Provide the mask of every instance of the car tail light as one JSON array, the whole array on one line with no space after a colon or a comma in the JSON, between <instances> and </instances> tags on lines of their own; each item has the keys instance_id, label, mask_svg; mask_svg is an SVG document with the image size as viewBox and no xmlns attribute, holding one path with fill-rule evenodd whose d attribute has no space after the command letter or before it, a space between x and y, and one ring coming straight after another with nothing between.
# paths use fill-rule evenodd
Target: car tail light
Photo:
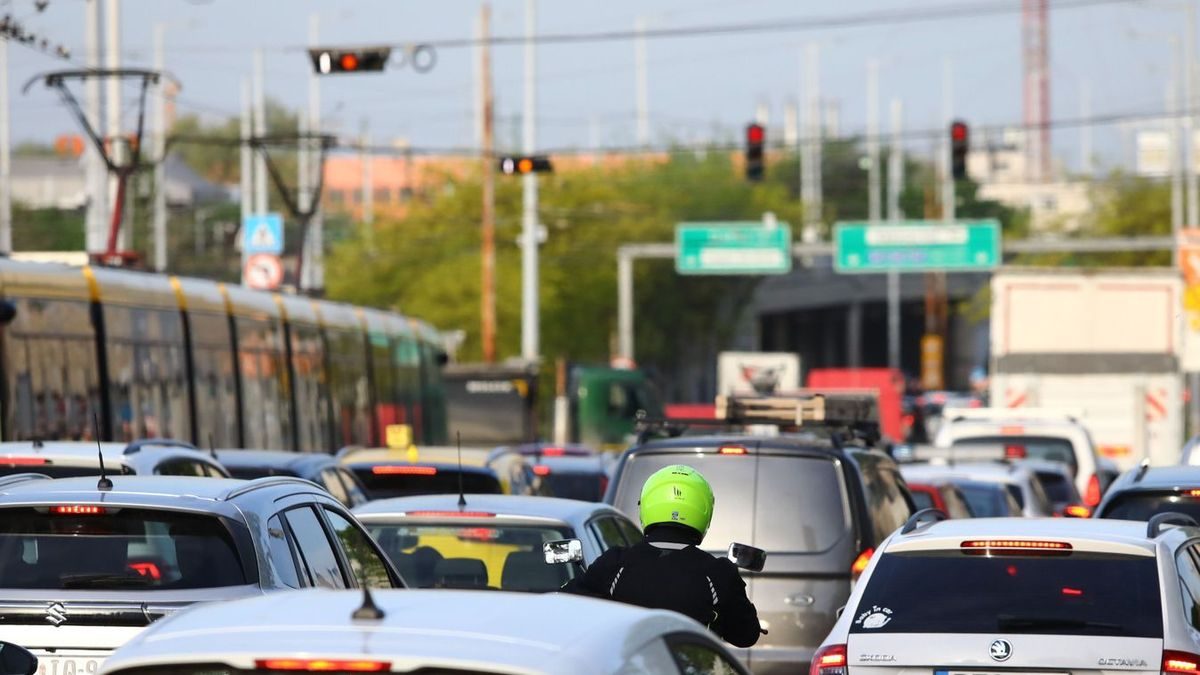
<instances>
[{"instance_id":1,"label":"car tail light","mask_svg":"<svg viewBox=\"0 0 1200 675\"><path fill-rule=\"evenodd\" d=\"M1195 673L1200 671L1200 655L1180 651L1170 650L1164 650L1162 657L1161 672L1166 673Z\"/></svg>"},{"instance_id":2,"label":"car tail light","mask_svg":"<svg viewBox=\"0 0 1200 675\"><path fill-rule=\"evenodd\" d=\"M372 473L378 475L422 475L429 476L436 475L438 471L437 467L427 466L396 466L385 465L372 467Z\"/></svg>"},{"instance_id":3,"label":"car tail light","mask_svg":"<svg viewBox=\"0 0 1200 675\"><path fill-rule=\"evenodd\" d=\"M845 644L836 644L823 647L815 654L811 663L809 675L846 675L847 669L847 649Z\"/></svg>"},{"instance_id":4,"label":"car tail light","mask_svg":"<svg viewBox=\"0 0 1200 675\"><path fill-rule=\"evenodd\" d=\"M150 562L135 562L128 564L128 568L141 576L156 580L161 580L162 576L160 568L156 563Z\"/></svg>"},{"instance_id":5,"label":"car tail light","mask_svg":"<svg viewBox=\"0 0 1200 675\"><path fill-rule=\"evenodd\" d=\"M321 672L336 671L351 672L383 672L391 670L391 663L385 661L363 660L300 659L263 659L255 661L255 668L262 670Z\"/></svg>"},{"instance_id":6,"label":"car tail light","mask_svg":"<svg viewBox=\"0 0 1200 675\"><path fill-rule=\"evenodd\" d=\"M58 505L50 507L50 513L56 515L103 515L107 512L104 507L92 505L79 505Z\"/></svg>"},{"instance_id":7,"label":"car tail light","mask_svg":"<svg viewBox=\"0 0 1200 675\"><path fill-rule=\"evenodd\" d=\"M852 577L856 579L865 571L874 553L874 548L867 548L858 555L852 564L851 569Z\"/></svg>"},{"instance_id":8,"label":"car tail light","mask_svg":"<svg viewBox=\"0 0 1200 675\"><path fill-rule=\"evenodd\" d=\"M12 466L31 466L44 465L48 463L45 457L1 457L0 464Z\"/></svg>"},{"instance_id":9,"label":"car tail light","mask_svg":"<svg viewBox=\"0 0 1200 675\"><path fill-rule=\"evenodd\" d=\"M1061 590L1062 595L1067 596L1078 597L1083 596L1084 593L1083 590L1069 587L1062 587Z\"/></svg>"},{"instance_id":10,"label":"car tail light","mask_svg":"<svg viewBox=\"0 0 1200 675\"><path fill-rule=\"evenodd\" d=\"M1099 478L1097 474L1092 474L1089 479L1085 493L1083 497L1085 505L1093 508L1099 504L1101 500L1101 492Z\"/></svg>"},{"instance_id":11,"label":"car tail light","mask_svg":"<svg viewBox=\"0 0 1200 675\"><path fill-rule=\"evenodd\" d=\"M1005 459L1025 459L1027 456L1027 451L1025 445L1006 445L1004 448L1004 455Z\"/></svg>"},{"instance_id":12,"label":"car tail light","mask_svg":"<svg viewBox=\"0 0 1200 675\"><path fill-rule=\"evenodd\" d=\"M1183 495L1190 497L1200 497L1200 489L1191 489L1183 492Z\"/></svg>"},{"instance_id":13,"label":"car tail light","mask_svg":"<svg viewBox=\"0 0 1200 675\"><path fill-rule=\"evenodd\" d=\"M986 555L997 555L1012 554L1024 555L1032 553L1069 553L1073 548L1068 542L1032 540L1012 540L988 539L986 540L969 540L961 542L960 549L965 553L970 553Z\"/></svg>"},{"instance_id":14,"label":"car tail light","mask_svg":"<svg viewBox=\"0 0 1200 675\"><path fill-rule=\"evenodd\" d=\"M1092 514L1092 510L1088 507L1083 505L1073 504L1065 507L1063 511L1063 516L1078 518L1090 518Z\"/></svg>"},{"instance_id":15,"label":"car tail light","mask_svg":"<svg viewBox=\"0 0 1200 675\"><path fill-rule=\"evenodd\" d=\"M490 542L496 539L498 535L497 530L492 528L473 527L460 529L457 534L457 538L461 540Z\"/></svg>"},{"instance_id":16,"label":"car tail light","mask_svg":"<svg viewBox=\"0 0 1200 675\"><path fill-rule=\"evenodd\" d=\"M473 511L441 510L419 510L404 513L403 515L410 517L450 517L473 518L480 518L495 517L496 514L491 512Z\"/></svg>"},{"instance_id":17,"label":"car tail light","mask_svg":"<svg viewBox=\"0 0 1200 675\"><path fill-rule=\"evenodd\" d=\"M719 448L718 453L724 455L744 455L748 453L748 449L743 446L737 445L724 445Z\"/></svg>"},{"instance_id":18,"label":"car tail light","mask_svg":"<svg viewBox=\"0 0 1200 675\"><path fill-rule=\"evenodd\" d=\"M535 465L531 468L535 476L547 476L551 474L551 467L544 465Z\"/></svg>"},{"instance_id":19,"label":"car tail light","mask_svg":"<svg viewBox=\"0 0 1200 675\"><path fill-rule=\"evenodd\" d=\"M607 475L600 475L600 494L603 495L606 493L609 483L609 479Z\"/></svg>"}]
</instances>

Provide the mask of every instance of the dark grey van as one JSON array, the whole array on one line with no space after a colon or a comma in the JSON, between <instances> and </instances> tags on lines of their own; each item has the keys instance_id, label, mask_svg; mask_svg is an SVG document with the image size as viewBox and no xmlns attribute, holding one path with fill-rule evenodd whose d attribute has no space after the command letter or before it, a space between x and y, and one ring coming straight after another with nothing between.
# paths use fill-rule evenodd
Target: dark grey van
<instances>
[{"instance_id":1,"label":"dark grey van","mask_svg":"<svg viewBox=\"0 0 1200 675\"><path fill-rule=\"evenodd\" d=\"M852 582L865 567L875 547L890 533L904 524L914 510L912 499L894 462L885 453L860 447L837 448L827 440L811 436L756 437L736 436L690 436L649 442L628 449L620 459L605 499L637 521L640 491L645 479L661 467L682 463L696 468L711 483L715 496L715 514L703 547L719 555L735 540L769 552L763 572L742 572L764 628L769 630L754 647L741 653L754 673L806 672L815 650L833 626L850 593Z\"/></svg>"}]
</instances>

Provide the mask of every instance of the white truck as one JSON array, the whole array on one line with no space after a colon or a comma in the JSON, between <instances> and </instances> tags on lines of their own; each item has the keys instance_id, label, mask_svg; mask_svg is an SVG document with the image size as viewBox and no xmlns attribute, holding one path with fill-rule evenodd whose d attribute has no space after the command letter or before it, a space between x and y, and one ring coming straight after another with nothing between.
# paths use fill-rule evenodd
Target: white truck
<instances>
[{"instance_id":1,"label":"white truck","mask_svg":"<svg viewBox=\"0 0 1200 675\"><path fill-rule=\"evenodd\" d=\"M718 353L718 394L723 396L757 394L769 394L779 392L796 391L800 386L800 360L798 354L782 352L729 352Z\"/></svg>"},{"instance_id":2,"label":"white truck","mask_svg":"<svg viewBox=\"0 0 1200 675\"><path fill-rule=\"evenodd\" d=\"M992 277L991 346L991 406L1006 408L1053 408L1077 411L1093 438L1099 456L1112 460L1120 469L1128 469L1147 457L1155 465L1178 463L1183 441L1184 387L1180 361L1183 353L1182 281L1176 269L1082 269L1004 268Z\"/></svg>"}]
</instances>

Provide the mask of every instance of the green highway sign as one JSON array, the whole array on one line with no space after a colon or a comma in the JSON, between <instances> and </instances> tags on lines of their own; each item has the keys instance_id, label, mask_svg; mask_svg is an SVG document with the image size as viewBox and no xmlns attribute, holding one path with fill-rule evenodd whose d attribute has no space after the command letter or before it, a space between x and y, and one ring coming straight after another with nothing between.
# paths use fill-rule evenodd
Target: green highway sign
<instances>
[{"instance_id":1,"label":"green highway sign","mask_svg":"<svg viewBox=\"0 0 1200 675\"><path fill-rule=\"evenodd\" d=\"M999 221L990 220L958 221L952 224L929 220L913 220L892 224L871 225L865 222L843 222L835 224L834 233L835 248L834 261L836 271L840 273L874 273L892 270L904 271L955 270L965 271L993 269L1001 264L1001 238Z\"/></svg>"},{"instance_id":2,"label":"green highway sign","mask_svg":"<svg viewBox=\"0 0 1200 675\"><path fill-rule=\"evenodd\" d=\"M712 222L679 224L676 228L676 269L678 273L699 275L780 274L789 272L792 266L791 243L791 230L789 224L781 222L772 227L767 227L760 221L742 222Z\"/></svg>"}]
</instances>

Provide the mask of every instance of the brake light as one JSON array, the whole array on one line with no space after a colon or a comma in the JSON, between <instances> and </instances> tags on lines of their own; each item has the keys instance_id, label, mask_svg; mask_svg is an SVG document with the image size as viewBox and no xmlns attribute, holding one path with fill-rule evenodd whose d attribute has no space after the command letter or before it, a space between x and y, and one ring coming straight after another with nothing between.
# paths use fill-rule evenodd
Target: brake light
<instances>
[{"instance_id":1,"label":"brake light","mask_svg":"<svg viewBox=\"0 0 1200 675\"><path fill-rule=\"evenodd\" d=\"M874 548L867 548L858 555L852 564L851 569L852 577L857 578L863 573L869 564L874 552Z\"/></svg>"},{"instance_id":2,"label":"brake light","mask_svg":"<svg viewBox=\"0 0 1200 675\"><path fill-rule=\"evenodd\" d=\"M1092 510L1088 506L1076 505L1067 505L1064 510L1064 515L1068 517L1081 518L1090 518L1092 514Z\"/></svg>"},{"instance_id":3,"label":"brake light","mask_svg":"<svg viewBox=\"0 0 1200 675\"><path fill-rule=\"evenodd\" d=\"M1019 435L1024 434L1024 426L1003 426L1001 429L1001 433L1004 435Z\"/></svg>"},{"instance_id":4,"label":"brake light","mask_svg":"<svg viewBox=\"0 0 1200 675\"><path fill-rule=\"evenodd\" d=\"M973 553L1006 553L1018 552L1022 553L1035 552L1069 552L1074 548L1067 542L1032 540L1011 540L989 539L987 540L968 540L961 543L960 547L964 552Z\"/></svg>"},{"instance_id":5,"label":"brake light","mask_svg":"<svg viewBox=\"0 0 1200 675\"><path fill-rule=\"evenodd\" d=\"M606 493L609 484L609 480L607 475L600 475L600 494L603 495Z\"/></svg>"},{"instance_id":6,"label":"brake light","mask_svg":"<svg viewBox=\"0 0 1200 675\"><path fill-rule=\"evenodd\" d=\"M372 473L378 475L422 475L429 476L436 475L438 471L437 467L425 466L391 466L386 465L372 467Z\"/></svg>"},{"instance_id":7,"label":"brake light","mask_svg":"<svg viewBox=\"0 0 1200 675\"><path fill-rule=\"evenodd\" d=\"M404 513L404 515L410 517L451 517L472 518L495 517L495 513L478 511L462 511L440 510L419 510Z\"/></svg>"},{"instance_id":8,"label":"brake light","mask_svg":"<svg viewBox=\"0 0 1200 675\"><path fill-rule=\"evenodd\" d=\"M565 453L565 449L561 447L546 447L541 449L540 454L547 456L563 456Z\"/></svg>"},{"instance_id":9,"label":"brake light","mask_svg":"<svg viewBox=\"0 0 1200 675\"><path fill-rule=\"evenodd\" d=\"M1196 673L1200 668L1200 655L1180 651L1170 650L1164 650L1162 658L1161 672L1168 673Z\"/></svg>"},{"instance_id":10,"label":"brake light","mask_svg":"<svg viewBox=\"0 0 1200 675\"><path fill-rule=\"evenodd\" d=\"M128 564L128 568L141 576L156 580L160 580L162 577L160 568L154 562L137 562Z\"/></svg>"},{"instance_id":11,"label":"brake light","mask_svg":"<svg viewBox=\"0 0 1200 675\"><path fill-rule=\"evenodd\" d=\"M1189 497L1200 497L1200 489L1192 489L1184 492L1183 494Z\"/></svg>"},{"instance_id":12,"label":"brake light","mask_svg":"<svg viewBox=\"0 0 1200 675\"><path fill-rule=\"evenodd\" d=\"M1022 445L1006 445L1004 448L1004 453L1005 459L1025 459L1027 455L1026 447Z\"/></svg>"},{"instance_id":13,"label":"brake light","mask_svg":"<svg viewBox=\"0 0 1200 675\"><path fill-rule=\"evenodd\" d=\"M719 448L718 453L724 455L745 455L749 452L744 446L736 445L726 445Z\"/></svg>"},{"instance_id":14,"label":"brake light","mask_svg":"<svg viewBox=\"0 0 1200 675\"><path fill-rule=\"evenodd\" d=\"M847 649L845 644L836 644L823 647L815 654L811 663L809 675L846 675L847 655Z\"/></svg>"},{"instance_id":15,"label":"brake light","mask_svg":"<svg viewBox=\"0 0 1200 675\"><path fill-rule=\"evenodd\" d=\"M1083 497L1085 505L1093 508L1099 504L1101 500L1101 490L1098 474L1092 474L1089 479L1085 493Z\"/></svg>"},{"instance_id":16,"label":"brake light","mask_svg":"<svg viewBox=\"0 0 1200 675\"><path fill-rule=\"evenodd\" d=\"M92 505L58 505L50 507L50 513L56 515L102 515L106 513L106 508Z\"/></svg>"},{"instance_id":17,"label":"brake light","mask_svg":"<svg viewBox=\"0 0 1200 675\"><path fill-rule=\"evenodd\" d=\"M1061 590L1062 595L1067 596L1071 596L1078 597L1083 595L1083 591L1079 589L1067 587L1063 587Z\"/></svg>"},{"instance_id":18,"label":"brake light","mask_svg":"<svg viewBox=\"0 0 1200 675\"><path fill-rule=\"evenodd\" d=\"M254 661L256 669L265 670L300 671L313 672L336 671L361 672L380 672L389 671L392 663L384 661L360 660L297 659L263 659Z\"/></svg>"},{"instance_id":19,"label":"brake light","mask_svg":"<svg viewBox=\"0 0 1200 675\"><path fill-rule=\"evenodd\" d=\"M43 465L47 464L46 458L40 457L4 457L0 459L0 464L12 466L26 466Z\"/></svg>"},{"instance_id":20,"label":"brake light","mask_svg":"<svg viewBox=\"0 0 1200 675\"><path fill-rule=\"evenodd\" d=\"M551 474L551 467L544 465L535 465L531 468L535 476L547 476Z\"/></svg>"},{"instance_id":21,"label":"brake light","mask_svg":"<svg viewBox=\"0 0 1200 675\"><path fill-rule=\"evenodd\" d=\"M497 529L489 528L474 527L472 528L464 528L458 531L457 536L460 540L487 541L491 541L497 538L498 534Z\"/></svg>"}]
</instances>

